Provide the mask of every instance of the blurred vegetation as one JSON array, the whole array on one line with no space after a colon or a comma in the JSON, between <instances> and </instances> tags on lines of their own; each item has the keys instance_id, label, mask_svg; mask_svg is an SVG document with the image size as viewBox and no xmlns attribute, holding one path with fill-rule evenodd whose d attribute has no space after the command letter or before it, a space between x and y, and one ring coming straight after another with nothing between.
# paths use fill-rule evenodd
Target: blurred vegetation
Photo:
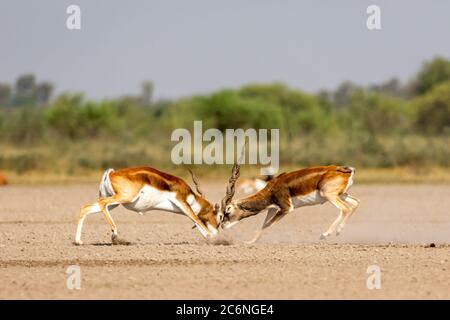
<instances>
[{"instance_id":1,"label":"blurred vegetation","mask_svg":"<svg viewBox=\"0 0 450 320\"><path fill-rule=\"evenodd\" d=\"M376 168L407 166L419 169L425 167L448 167L450 163L450 61L440 56L422 65L414 78L404 85L395 78L380 84L363 87L345 81L333 91L323 91L312 94L288 87L282 83L262 84L250 84L234 90L226 89L209 94L170 101L153 101L153 83L144 82L142 96L100 101L89 101L80 94L63 94L51 100L53 86L47 82L37 83L33 75L19 77L14 86L0 83L0 169L14 171L19 174L35 171L75 175L105 168L149 165L164 169L175 169L170 160L170 152L175 143L170 141L171 132L177 128L193 129L193 120L203 120L203 129L216 128L223 130L230 128L279 128L281 136L281 166L294 167L334 163Z\"/></svg>"}]
</instances>

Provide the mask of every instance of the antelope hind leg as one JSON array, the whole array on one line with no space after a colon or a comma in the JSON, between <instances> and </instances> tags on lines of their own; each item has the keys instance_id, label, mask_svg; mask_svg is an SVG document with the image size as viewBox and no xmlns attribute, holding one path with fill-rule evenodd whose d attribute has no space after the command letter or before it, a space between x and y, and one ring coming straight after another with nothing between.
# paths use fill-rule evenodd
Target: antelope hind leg
<instances>
[{"instance_id":1,"label":"antelope hind leg","mask_svg":"<svg viewBox=\"0 0 450 320\"><path fill-rule=\"evenodd\" d=\"M335 231L337 227L349 214L351 210L349 206L341 199L336 195L326 195L327 199L335 206L340 210L339 216L337 218L331 225L326 232L322 233L320 237L321 241L327 237Z\"/></svg>"},{"instance_id":2,"label":"antelope hind leg","mask_svg":"<svg viewBox=\"0 0 450 320\"><path fill-rule=\"evenodd\" d=\"M98 202L95 203L83 206L80 211L80 216L78 222L76 234L75 239L75 244L80 245L84 244L81 240L81 235L84 222L85 218L90 214L99 213L103 212L102 211L98 203Z\"/></svg>"},{"instance_id":3,"label":"antelope hind leg","mask_svg":"<svg viewBox=\"0 0 450 320\"><path fill-rule=\"evenodd\" d=\"M120 204L124 204L132 200L119 194L115 195L107 198L103 198L98 201L100 208L103 213L105 218L110 225L112 230L112 234L111 238L113 244L120 244L127 245L131 243L129 242L118 238L118 230L116 225L111 215L109 208L113 209Z\"/></svg>"},{"instance_id":4,"label":"antelope hind leg","mask_svg":"<svg viewBox=\"0 0 450 320\"><path fill-rule=\"evenodd\" d=\"M356 210L360 203L360 200L347 194L341 195L341 199L348 204L350 208L350 212L342 221L338 226L336 230L336 235L339 235L342 231L347 221L353 214Z\"/></svg>"}]
</instances>

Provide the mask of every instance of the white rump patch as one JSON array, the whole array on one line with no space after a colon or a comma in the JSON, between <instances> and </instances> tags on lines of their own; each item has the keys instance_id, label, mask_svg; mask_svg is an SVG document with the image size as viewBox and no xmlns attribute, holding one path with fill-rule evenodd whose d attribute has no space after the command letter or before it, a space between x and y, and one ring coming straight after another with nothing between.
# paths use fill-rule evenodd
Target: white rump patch
<instances>
[{"instance_id":1,"label":"white rump patch","mask_svg":"<svg viewBox=\"0 0 450 320\"><path fill-rule=\"evenodd\" d=\"M110 197L114 195L115 193L111 184L110 177L110 173L114 171L115 170L110 168L110 169L105 170L105 171L102 177L99 188L99 197L104 198Z\"/></svg>"},{"instance_id":2,"label":"white rump patch","mask_svg":"<svg viewBox=\"0 0 450 320\"><path fill-rule=\"evenodd\" d=\"M354 168L350 168L352 171L347 183L347 185L345 189L344 193L348 191L353 184L353 179L355 171L355 169Z\"/></svg>"}]
</instances>

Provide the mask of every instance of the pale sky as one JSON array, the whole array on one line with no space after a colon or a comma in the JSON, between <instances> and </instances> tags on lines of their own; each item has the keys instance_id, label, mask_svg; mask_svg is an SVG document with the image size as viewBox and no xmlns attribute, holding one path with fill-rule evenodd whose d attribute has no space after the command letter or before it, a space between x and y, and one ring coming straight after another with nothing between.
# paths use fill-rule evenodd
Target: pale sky
<instances>
[{"instance_id":1,"label":"pale sky","mask_svg":"<svg viewBox=\"0 0 450 320\"><path fill-rule=\"evenodd\" d=\"M19 74L34 73L38 79L54 82L57 93L64 91L85 92L88 97L98 99L139 93L142 80L150 79L155 83L155 97L171 98L207 92L222 88L236 88L245 83L282 81L293 87L311 92L324 88L332 89L345 79L364 85L379 82L395 76L405 80L415 73L423 61L438 55L450 57L450 0L416 1L345 0L341 1L233 0L222 1L204 0L175 1L61 0L26 1L22 0L0 0L0 82L14 82ZM366 27L366 9L371 3L381 6L381 31L369 31ZM81 6L81 31L71 31L66 28L66 9L71 3Z\"/></svg>"}]
</instances>

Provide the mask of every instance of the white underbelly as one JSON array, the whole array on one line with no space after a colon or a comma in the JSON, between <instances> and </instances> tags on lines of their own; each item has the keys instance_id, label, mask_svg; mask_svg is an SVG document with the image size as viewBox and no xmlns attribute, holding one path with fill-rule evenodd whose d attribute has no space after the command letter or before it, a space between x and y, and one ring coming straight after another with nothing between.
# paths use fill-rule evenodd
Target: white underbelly
<instances>
[{"instance_id":1,"label":"white underbelly","mask_svg":"<svg viewBox=\"0 0 450 320\"><path fill-rule=\"evenodd\" d=\"M302 207L303 206L307 206L326 203L327 199L321 196L319 190L317 190L308 194L297 196L291 198L294 208Z\"/></svg>"},{"instance_id":2,"label":"white underbelly","mask_svg":"<svg viewBox=\"0 0 450 320\"><path fill-rule=\"evenodd\" d=\"M152 210L157 210L168 211L176 213L181 213L181 211L176 204L178 202L175 196L175 192L162 191L157 189L150 186L146 186L141 189L139 193L131 203L124 204L125 208L138 212L144 212Z\"/></svg>"}]
</instances>

